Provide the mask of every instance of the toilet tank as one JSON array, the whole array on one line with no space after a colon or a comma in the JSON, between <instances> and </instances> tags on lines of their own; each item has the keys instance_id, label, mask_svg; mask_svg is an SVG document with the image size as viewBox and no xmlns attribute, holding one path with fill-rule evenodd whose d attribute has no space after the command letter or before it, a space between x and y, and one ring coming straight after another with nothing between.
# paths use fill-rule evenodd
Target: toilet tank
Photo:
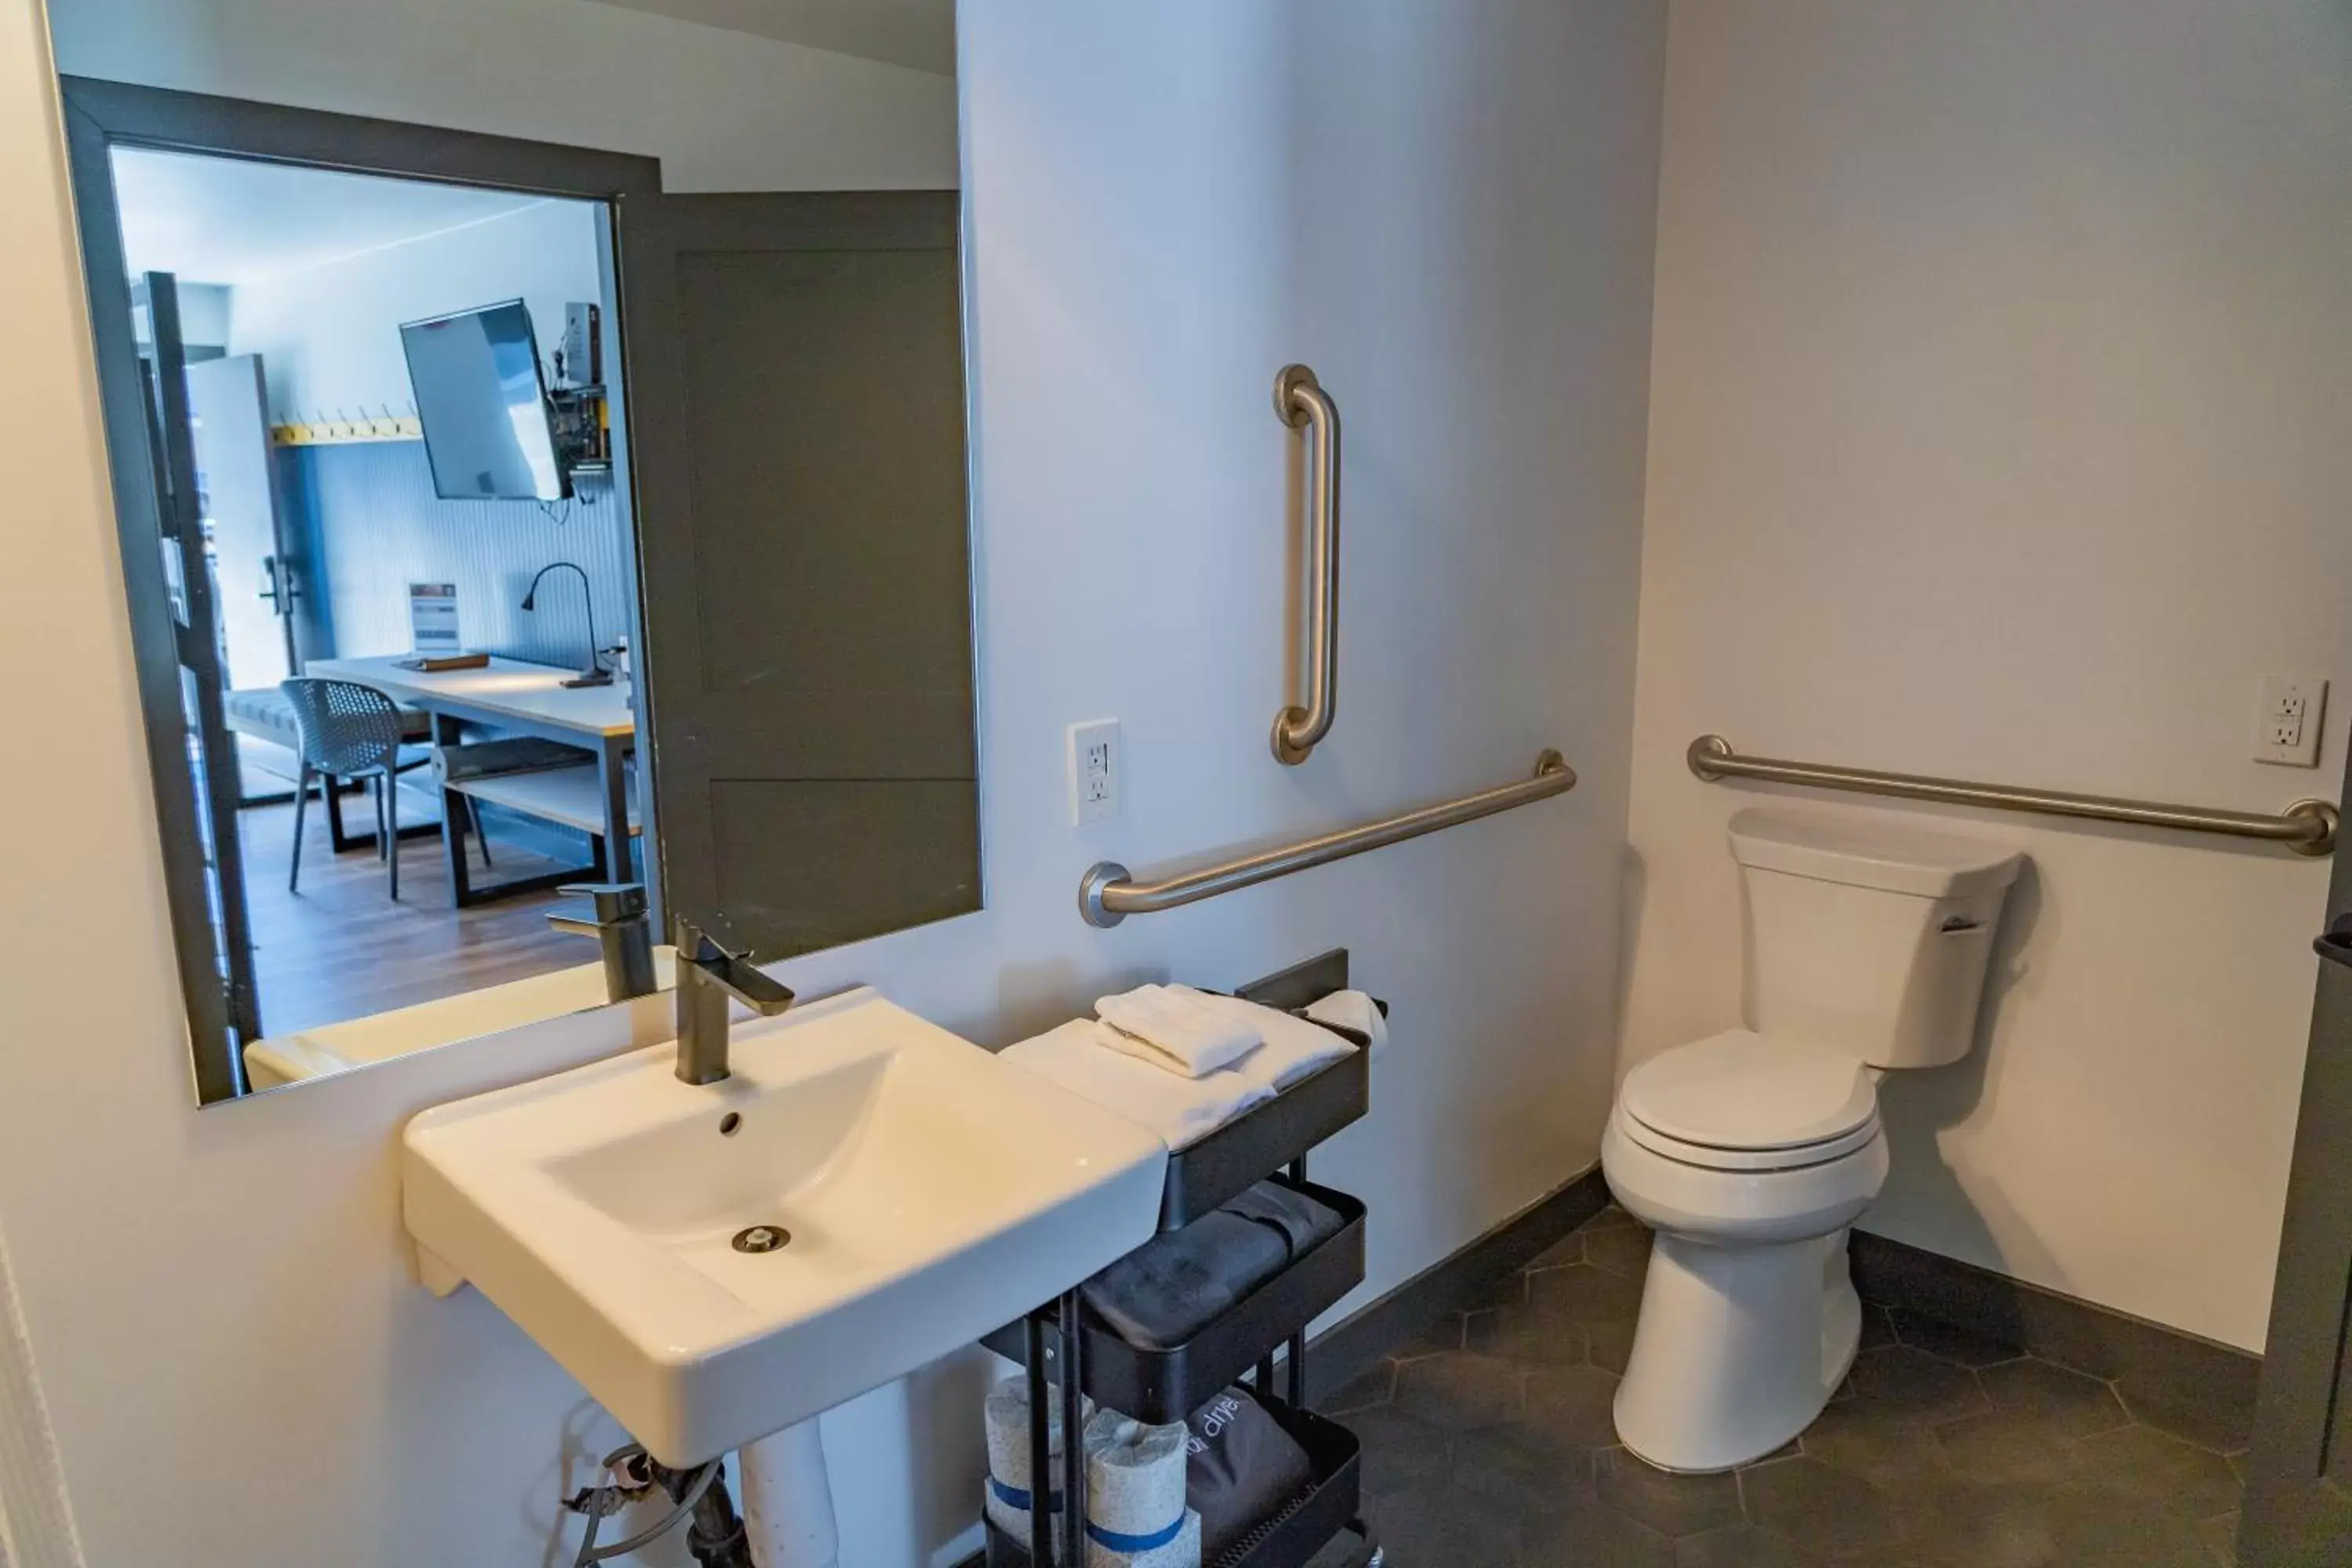
<instances>
[{"instance_id":1,"label":"toilet tank","mask_svg":"<svg viewBox=\"0 0 2352 1568\"><path fill-rule=\"evenodd\" d=\"M1960 1058L1971 1048L1988 962L2005 895L2023 859L2020 852L1973 838L1779 807L1748 807L1729 822L1729 840L1743 883L1743 1016L1748 1026L1760 1033L1800 1038L1889 1069L1937 1067Z\"/></svg>"}]
</instances>

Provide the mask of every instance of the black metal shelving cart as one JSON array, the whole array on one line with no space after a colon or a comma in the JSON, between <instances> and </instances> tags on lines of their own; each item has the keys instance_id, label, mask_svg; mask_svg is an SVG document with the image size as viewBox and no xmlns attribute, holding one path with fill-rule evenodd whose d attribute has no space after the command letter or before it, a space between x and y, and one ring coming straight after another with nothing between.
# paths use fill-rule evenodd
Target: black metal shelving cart
<instances>
[{"instance_id":1,"label":"black metal shelving cart","mask_svg":"<svg viewBox=\"0 0 2352 1568\"><path fill-rule=\"evenodd\" d=\"M1340 1214L1342 1226L1178 1347L1150 1350L1130 1344L1088 1310L1076 1289L984 1339L990 1348L1025 1365L1029 1391L1032 1491L1044 1500L1059 1490L1066 1568L1083 1568L1087 1508L1081 1395L1140 1421L1179 1423L1230 1386L1242 1385L1306 1451L1312 1479L1286 1506L1203 1568L1301 1568L1344 1533L1358 1539L1349 1568L1380 1568L1381 1548L1361 1516L1360 1452L1352 1432L1307 1408L1307 1326L1363 1279L1365 1207L1357 1198L1307 1180L1307 1152L1364 1114L1369 1107L1369 1050L1360 1049L1170 1158L1160 1231L1178 1230L1269 1178L1305 1193ZM1348 952L1342 948L1240 989L1246 999L1292 1012L1349 985ZM1029 1541L988 1525L987 1568L1055 1568L1051 1509L1033 1508ZM1049 1382L1058 1386L1066 1437L1058 1488L1051 1471ZM1282 1353L1283 1389L1276 1392L1277 1352Z\"/></svg>"}]
</instances>

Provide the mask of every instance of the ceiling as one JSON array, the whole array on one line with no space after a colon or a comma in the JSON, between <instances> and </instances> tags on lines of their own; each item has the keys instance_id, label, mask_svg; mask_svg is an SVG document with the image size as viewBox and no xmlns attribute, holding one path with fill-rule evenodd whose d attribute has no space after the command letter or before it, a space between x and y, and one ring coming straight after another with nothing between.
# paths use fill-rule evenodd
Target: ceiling
<instances>
[{"instance_id":1,"label":"ceiling","mask_svg":"<svg viewBox=\"0 0 2352 1568\"><path fill-rule=\"evenodd\" d=\"M163 269L191 283L243 284L502 216L545 198L233 159L119 148L112 155L127 262L131 273Z\"/></svg>"},{"instance_id":2,"label":"ceiling","mask_svg":"<svg viewBox=\"0 0 2352 1568\"><path fill-rule=\"evenodd\" d=\"M595 0L601 3L893 64L942 75L955 73L955 0Z\"/></svg>"}]
</instances>

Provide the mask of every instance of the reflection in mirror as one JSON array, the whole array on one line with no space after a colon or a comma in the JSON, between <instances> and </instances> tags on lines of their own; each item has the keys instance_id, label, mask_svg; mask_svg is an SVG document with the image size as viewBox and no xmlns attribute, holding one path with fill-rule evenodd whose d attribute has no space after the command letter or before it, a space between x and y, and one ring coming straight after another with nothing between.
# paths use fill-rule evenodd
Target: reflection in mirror
<instances>
[{"instance_id":1,"label":"reflection in mirror","mask_svg":"<svg viewBox=\"0 0 2352 1568\"><path fill-rule=\"evenodd\" d=\"M693 159L724 145L730 176L678 195L669 159L598 146L571 98L589 70L550 79L529 0L487 4L483 45L518 70L478 100L349 50L307 67L372 80L371 106L413 102L415 115L363 120L268 103L267 83L205 79L272 26L268 5L216 7L154 49L117 47L155 0L52 0L132 630L199 1099L209 1104L670 986L669 921L683 917L767 961L979 907L958 211L950 80L938 32L845 42L733 34L692 21L593 5L562 47L583 68L602 50L632 123L664 125ZM832 85L761 174L760 142L780 137L773 110L715 105L697 85L718 51ZM295 100L299 50L273 49Z\"/></svg>"}]
</instances>

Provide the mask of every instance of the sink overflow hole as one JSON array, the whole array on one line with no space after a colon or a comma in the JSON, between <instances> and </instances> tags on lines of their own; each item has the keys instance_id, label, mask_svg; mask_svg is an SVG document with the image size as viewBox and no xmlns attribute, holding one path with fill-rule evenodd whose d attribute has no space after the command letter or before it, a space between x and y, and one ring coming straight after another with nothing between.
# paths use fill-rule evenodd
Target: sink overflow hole
<instances>
[{"instance_id":1,"label":"sink overflow hole","mask_svg":"<svg viewBox=\"0 0 2352 1568\"><path fill-rule=\"evenodd\" d=\"M723 1116L719 1125L719 1130L723 1136L731 1136L740 1129L741 1119L740 1113L730 1111Z\"/></svg>"},{"instance_id":2,"label":"sink overflow hole","mask_svg":"<svg viewBox=\"0 0 2352 1568\"><path fill-rule=\"evenodd\" d=\"M790 1231L779 1226L755 1225L738 1231L730 1243L736 1251L750 1254L763 1254L780 1250L788 1245L792 1238Z\"/></svg>"}]
</instances>

